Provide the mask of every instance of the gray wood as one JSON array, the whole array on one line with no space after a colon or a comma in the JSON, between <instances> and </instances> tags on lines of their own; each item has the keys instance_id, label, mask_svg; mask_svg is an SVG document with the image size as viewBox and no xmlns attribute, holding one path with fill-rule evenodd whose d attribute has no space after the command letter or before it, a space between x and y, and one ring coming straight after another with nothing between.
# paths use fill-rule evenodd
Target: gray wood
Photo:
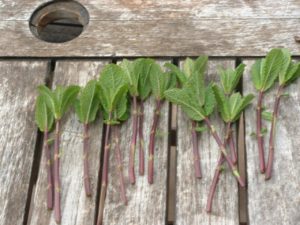
<instances>
[{"instance_id":1,"label":"gray wood","mask_svg":"<svg viewBox=\"0 0 300 225\"><path fill-rule=\"evenodd\" d=\"M102 137L102 123L100 119L91 125L90 130L90 137L89 168L92 191L92 197L86 197L83 182L83 154L82 143L83 137L82 130L83 132L82 124L79 123L73 110L64 117L62 124L61 157L60 174L62 186L61 199L62 219L61 224L68 225L82 225L93 224L96 211L96 198L98 178L98 173L100 166L101 143ZM99 77L99 72L108 61L58 61L56 65L54 77L54 86L59 85L68 85L73 84L83 86L91 79ZM35 225L56 225L52 211L47 211L46 202L46 187L47 185L45 163L43 153L40 168L39 175L33 200L31 204L32 217L29 220L28 224Z\"/></svg>"},{"instance_id":2,"label":"gray wood","mask_svg":"<svg viewBox=\"0 0 300 225\"><path fill-rule=\"evenodd\" d=\"M275 152L272 178L268 181L264 181L264 175L260 175L258 163L258 152L256 139L250 136L251 132L256 131L256 119L255 108L256 102L246 111L245 115L247 164L248 184L248 199L249 221L250 225L262 224L267 225L292 225L299 224L300 218L299 212L300 210L300 191L299 193L300 181L299 177L300 171L300 153L298 149L300 144L299 134L300 120L298 116L300 112L299 97L299 92L300 82L298 81L285 90L291 94L289 98L282 98L280 106L280 115L278 119L277 130L275 141ZM244 93L256 93L250 77L250 72L251 65L255 62L252 60L245 60L244 63L247 64L247 70L244 79ZM275 89L268 93L264 100L263 105L271 109L273 108ZM268 152L268 134L265 138L265 157L267 160ZM263 121L263 125L269 128L270 122Z\"/></svg>"},{"instance_id":3,"label":"gray wood","mask_svg":"<svg viewBox=\"0 0 300 225\"><path fill-rule=\"evenodd\" d=\"M10 225L12 224L21 225L23 221L33 160L36 141L37 131L34 120L34 113L35 99L37 94L36 89L38 85L43 84L47 71L47 61L0 61L0 100L1 104L0 111L0 198L1 205L0 212L0 225Z\"/></svg>"},{"instance_id":4,"label":"gray wood","mask_svg":"<svg viewBox=\"0 0 300 225\"><path fill-rule=\"evenodd\" d=\"M128 170L130 143L132 132L132 122L131 118L122 125L121 130L121 135L120 140L123 159L123 164L127 198L128 198L128 205L125 207L120 198L118 168L113 148L111 149L109 171L109 182L105 205L103 224L106 225L112 224L121 225L135 225L139 224L152 225L164 225L166 220L166 208L167 201L166 197L167 187L167 174L168 148L168 132L169 104L165 101L162 106L155 146L154 165L154 182L151 186L147 181L148 161L148 149L150 132L151 128L155 105L155 100L153 96L144 103L144 131L143 129L145 144L145 172L144 176L139 176L138 163L138 147L136 148L135 167L136 182L133 186L129 183Z\"/></svg>"},{"instance_id":5,"label":"gray wood","mask_svg":"<svg viewBox=\"0 0 300 225\"><path fill-rule=\"evenodd\" d=\"M0 50L0 56L115 56L178 56L206 54L213 56L252 56L265 55L268 50L274 47L285 47L290 49L294 55L300 55L300 45L294 41L294 36L299 34L300 26L299 19L215 19L205 18L201 20L177 20L147 21L123 20L125 21L111 20L97 20L91 21L86 30L77 38L71 41L58 44L48 43L40 40L34 37L29 30L27 21L4 21L0 22L0 31L4 34L0 36L0 42L2 47Z\"/></svg>"},{"instance_id":6,"label":"gray wood","mask_svg":"<svg viewBox=\"0 0 300 225\"><path fill-rule=\"evenodd\" d=\"M300 14L300 3L296 0L288 0L284 1L278 0L267 0L262 2L258 0L246 1L241 1L229 0L225 1L211 0L201 0L203 1L193 0L186 1L182 0L167 0L163 1L155 0L148 1L132 0L104 0L100 1L92 0L79 0L88 10L91 15L91 20L142 20L183 19L200 20L203 18L284 18L298 18ZM48 2L48 0L26 0L22 1L22 4L17 4L11 0L1 0L0 20L28 20L34 10L43 3Z\"/></svg>"},{"instance_id":7,"label":"gray wood","mask_svg":"<svg viewBox=\"0 0 300 225\"><path fill-rule=\"evenodd\" d=\"M194 173L192 147L190 132L191 125L190 121L180 108L178 111L178 128L177 167L177 184L176 216L175 223L179 225L186 225L207 224L216 225L218 224L235 225L239 224L238 211L238 191L237 184L229 169L226 164L226 169L221 175L213 203L212 214L207 214L205 210L209 190L219 156L220 152L212 136L207 132L199 134L199 149L201 161L201 166L203 177L201 180L195 178ZM219 64L225 67L234 67L235 64L233 60L209 60L208 77L212 80L218 80L216 70ZM224 123L215 114L212 118L213 123L216 128L219 135L224 136Z\"/></svg>"}]
</instances>

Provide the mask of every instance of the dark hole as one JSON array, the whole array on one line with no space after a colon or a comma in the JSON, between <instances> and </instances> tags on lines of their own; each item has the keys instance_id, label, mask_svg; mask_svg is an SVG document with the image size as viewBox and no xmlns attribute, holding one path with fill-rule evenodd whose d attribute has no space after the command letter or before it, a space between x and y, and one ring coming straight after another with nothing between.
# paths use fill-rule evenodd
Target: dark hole
<instances>
[{"instance_id":1,"label":"dark hole","mask_svg":"<svg viewBox=\"0 0 300 225\"><path fill-rule=\"evenodd\" d=\"M47 42L58 43L66 42L72 40L80 35L86 27L89 21L89 16L87 10L80 4L74 1L62 1L58 2L50 2L40 7L35 11L31 17L30 22L30 28L32 33L38 38Z\"/></svg>"}]
</instances>

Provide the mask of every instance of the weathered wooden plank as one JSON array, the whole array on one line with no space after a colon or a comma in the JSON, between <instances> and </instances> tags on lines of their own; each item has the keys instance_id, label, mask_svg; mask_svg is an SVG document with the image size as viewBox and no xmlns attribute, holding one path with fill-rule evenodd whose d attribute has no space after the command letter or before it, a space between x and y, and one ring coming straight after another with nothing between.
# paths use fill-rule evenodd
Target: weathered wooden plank
<instances>
[{"instance_id":1,"label":"weathered wooden plank","mask_svg":"<svg viewBox=\"0 0 300 225\"><path fill-rule=\"evenodd\" d=\"M34 111L36 92L36 87L44 82L47 71L47 61L0 61L0 100L1 104L0 113L0 198L1 205L0 214L0 225L22 224L24 217L27 197L36 141L37 131L34 120Z\"/></svg>"},{"instance_id":2,"label":"weathered wooden plank","mask_svg":"<svg viewBox=\"0 0 300 225\"><path fill-rule=\"evenodd\" d=\"M226 171L222 172L213 203L213 210L211 214L207 214L205 210L209 190L219 156L220 152L212 136L207 132L199 134L199 147L203 177L201 180L195 178L194 173L192 147L190 132L191 122L180 108L178 111L178 126L177 175L177 185L176 216L175 223L179 225L208 224L216 225L218 224L235 225L239 224L238 211L238 192L237 184L229 169L226 166ZM208 77L212 80L218 80L216 73L217 66L220 65L228 67L234 67L234 60L209 60ZM223 136L225 131L223 122L215 115L213 121L218 133Z\"/></svg>"},{"instance_id":3,"label":"weathered wooden plank","mask_svg":"<svg viewBox=\"0 0 300 225\"><path fill-rule=\"evenodd\" d=\"M164 20L159 22L155 21L101 21L97 20L91 21L86 30L77 38L69 42L57 44L49 43L39 40L33 36L28 28L28 21L4 21L0 22L0 31L4 34L0 36L0 42L2 47L0 50L0 56L109 56L196 56L200 54L205 54L213 56L254 56L265 55L268 50L274 47L282 47L289 48L294 55L300 55L300 44L295 42L294 36L299 34L300 26L300 19L205 19L201 20Z\"/></svg>"},{"instance_id":4,"label":"weathered wooden plank","mask_svg":"<svg viewBox=\"0 0 300 225\"><path fill-rule=\"evenodd\" d=\"M300 171L300 153L298 149L300 143L299 134L300 121L299 116L300 110L299 99L300 97L299 92L300 82L298 81L285 90L292 94L287 98L282 98L280 110L280 115L278 119L277 132L275 140L275 153L272 177L269 181L264 181L264 175L260 175L258 163L258 152L256 139L250 136L251 132L256 131L256 123L255 108L256 102L246 111L245 115L247 163L248 185L248 196L249 224L279 225L284 224L290 225L299 224L300 218L299 214L300 206L300 191L299 193L300 181L299 177ZM247 64L247 70L244 79L244 93L256 93L252 84L249 71L255 60L245 60L244 63ZM264 106L273 109L275 89L268 93L264 99ZM267 160L268 152L268 134L265 138L265 157ZM269 123L265 121L263 123L265 127L269 127Z\"/></svg>"},{"instance_id":5,"label":"weathered wooden plank","mask_svg":"<svg viewBox=\"0 0 300 225\"><path fill-rule=\"evenodd\" d=\"M60 170L61 168L61 177L62 189L61 196L62 224L79 225L93 224L95 218L96 198L98 178L98 174L100 166L100 158L102 134L102 123L100 119L90 126L90 145L89 160L90 178L92 189L92 197L86 197L83 182L83 148L82 150L83 131L82 124L79 123L74 113L70 112L63 120L62 129L61 152L62 152ZM54 79L54 86L59 85L67 85L74 84L83 86L88 81L93 78L97 78L101 69L108 61L58 61L56 65ZM28 224L35 225L41 225L56 224L52 211L47 211L46 202L46 189L47 183L44 155L43 153L41 162L39 175L33 200L31 204L32 212L32 216Z\"/></svg>"},{"instance_id":6,"label":"weathered wooden plank","mask_svg":"<svg viewBox=\"0 0 300 225\"><path fill-rule=\"evenodd\" d=\"M112 224L133 225L139 224L152 225L164 225L166 221L166 208L167 200L166 195L167 189L167 185L168 143L168 132L169 104L165 101L162 106L155 146L154 165L154 183L150 185L147 179L147 170L149 137L155 108L155 100L153 96L144 103L144 129L143 131L145 143L145 176L140 176L138 172L138 147L136 150L135 164L136 182L133 186L129 183L128 170L127 171L129 160L130 142L132 134L132 120L130 117L121 127L121 133L120 142L123 159L123 163L126 188L126 192L128 200L128 205L125 207L120 198L118 168L118 166L113 148L110 155L109 176L109 182L105 205L104 212L104 217L103 224L106 225Z\"/></svg>"},{"instance_id":7,"label":"weathered wooden plank","mask_svg":"<svg viewBox=\"0 0 300 225\"><path fill-rule=\"evenodd\" d=\"M194 20L205 18L279 18L295 18L300 16L300 3L296 0L288 0L284 1L278 0L258 1L260 0L244 1L226 0L228 1L208 0L201 1L195 0L186 1L170 0L161 1L157 0L145 1L133 0L106 0L100 1L92 0L79 0L89 11L93 20L141 20L184 19L188 18ZM10 0L0 0L0 20L27 20L35 9L43 3L48 2L48 0L28 0L22 1L22 4L17 4L17 2Z\"/></svg>"}]
</instances>

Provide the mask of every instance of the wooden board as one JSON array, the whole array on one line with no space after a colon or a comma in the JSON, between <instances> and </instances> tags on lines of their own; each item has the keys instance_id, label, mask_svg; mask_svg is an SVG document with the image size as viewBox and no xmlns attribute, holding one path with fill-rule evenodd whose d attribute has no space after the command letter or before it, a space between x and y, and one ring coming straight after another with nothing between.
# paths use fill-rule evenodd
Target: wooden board
<instances>
[{"instance_id":1,"label":"wooden board","mask_svg":"<svg viewBox=\"0 0 300 225\"><path fill-rule=\"evenodd\" d=\"M102 123L100 119L90 126L90 144L89 161L90 177L92 189L92 197L86 197L83 184L83 151L82 146L83 132L82 124L79 123L74 113L69 111L62 123L61 158L61 163L60 167L62 188L61 197L61 201L62 219L61 224L68 225L80 225L93 224L95 218L96 198L100 161L102 134ZM99 72L108 61L57 61L53 81L54 86L59 85L67 85L74 84L84 86L90 79L99 77ZM44 154L42 156L39 175L33 199L31 204L32 212L32 216L29 220L28 224L35 225L56 225L52 211L47 211L46 204L46 188L47 184Z\"/></svg>"},{"instance_id":2,"label":"wooden board","mask_svg":"<svg viewBox=\"0 0 300 225\"><path fill-rule=\"evenodd\" d=\"M226 167L226 171L221 174L220 180L218 185L213 203L212 213L208 215L205 210L209 190L219 156L220 152L212 136L207 132L199 134L199 149L201 161L201 167L203 175L201 180L195 178L194 173L192 147L190 135L191 123L185 114L179 108L178 113L178 131L177 164L177 183L176 216L175 223L178 225L189 225L204 224L219 225L217 224L235 225L239 224L238 209L238 188L235 179L232 175L230 169ZM209 60L208 77L212 80L218 80L218 76L215 71L219 65L233 68L236 63L232 60ZM221 137L224 137L224 123L215 115L212 120L215 127Z\"/></svg>"},{"instance_id":3,"label":"wooden board","mask_svg":"<svg viewBox=\"0 0 300 225\"><path fill-rule=\"evenodd\" d=\"M115 224L134 225L138 224L151 225L164 225L166 221L167 195L167 176L168 154L168 138L169 132L168 128L169 114L169 106L168 102L164 102L161 111L158 130L156 138L154 158L154 182L151 186L147 181L148 150L150 133L155 105L155 99L153 96L144 103L144 129L143 131L145 143L145 176L140 176L138 172L138 147L136 151L135 163L136 181L134 185L129 184L128 171L130 144L132 133L132 122L131 118L122 125L120 142L122 147L123 163L127 197L128 197L128 205L124 206L120 198L118 168L113 149L111 149L109 171L109 183L104 212L103 225Z\"/></svg>"},{"instance_id":4,"label":"wooden board","mask_svg":"<svg viewBox=\"0 0 300 225\"><path fill-rule=\"evenodd\" d=\"M124 20L126 21L111 20L99 20L91 21L86 30L77 38L69 42L55 44L42 41L34 37L29 30L27 21L2 21L0 24L0 30L4 35L0 35L0 42L2 47L0 50L0 56L5 57L12 56L41 57L78 56L76 57L91 56L196 56L200 54L206 54L212 56L252 56L265 55L268 50L275 47L282 47L289 48L294 55L300 55L300 44L295 42L294 36L299 34L300 26L300 19L225 19L181 20L144 21Z\"/></svg>"},{"instance_id":5,"label":"wooden board","mask_svg":"<svg viewBox=\"0 0 300 225\"><path fill-rule=\"evenodd\" d=\"M1 204L0 215L0 225L17 224L22 224L24 219L26 203L28 194L31 173L37 136L37 131L34 120L34 112L36 93L36 87L44 82L47 72L47 61L0 61L0 100L1 104L0 113L0 176L0 200Z\"/></svg>"},{"instance_id":6,"label":"wooden board","mask_svg":"<svg viewBox=\"0 0 300 225\"><path fill-rule=\"evenodd\" d=\"M245 125L246 129L245 133L246 141L248 186L248 198L249 224L279 225L284 224L291 224L289 225L299 224L300 218L299 214L300 208L300 191L299 193L300 181L299 177L300 171L300 153L298 149L300 144L299 133L300 122L299 115L300 111L299 98L299 91L300 83L299 81L286 89L287 92L291 94L289 98L282 98L280 108L280 115L278 119L277 132L276 137L274 162L272 179L268 181L264 181L264 175L260 175L258 164L258 152L256 139L250 136L251 132L256 131L256 119L255 108L256 102L245 112ZM244 93L256 93L250 77L250 72L251 65L255 62L252 60L245 60L244 63L247 64L247 70L243 80ZM271 90L264 99L264 105L272 110L274 102L275 90ZM265 157L267 160L268 152L268 134L265 138ZM270 123L263 121L263 124L269 128Z\"/></svg>"},{"instance_id":7,"label":"wooden board","mask_svg":"<svg viewBox=\"0 0 300 225\"><path fill-rule=\"evenodd\" d=\"M172 20L176 19L181 20L181 19L200 20L204 18L284 18L299 18L300 14L300 3L296 0L285 0L287 1L276 0L258 1L260 0L242 1L229 0L225 1L213 0L202 0L204 1L192 0L187 1L181 0L167 0L163 1L157 0L146 1L136 0L102 0L101 2L96 0L79 0L89 11L92 20ZM48 2L48 0L25 0L20 4L16 4L16 2L11 0L1 0L0 5L0 20L28 20L34 10L35 9L42 4Z\"/></svg>"}]
</instances>

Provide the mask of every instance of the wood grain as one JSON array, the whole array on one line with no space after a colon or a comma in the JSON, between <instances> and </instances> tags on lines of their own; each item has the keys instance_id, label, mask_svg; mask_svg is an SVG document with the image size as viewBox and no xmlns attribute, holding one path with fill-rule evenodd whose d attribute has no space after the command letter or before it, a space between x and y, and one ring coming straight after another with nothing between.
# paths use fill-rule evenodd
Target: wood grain
<instances>
[{"instance_id":1,"label":"wood grain","mask_svg":"<svg viewBox=\"0 0 300 225\"><path fill-rule=\"evenodd\" d=\"M147 171L149 138L155 106L155 100L153 96L144 103L144 131L143 129L145 144L145 175L141 177L138 173L138 147L136 150L135 160L136 182L133 186L129 183L128 168L130 144L129 144L132 134L132 120L130 117L121 127L121 134L120 141L122 154L127 197L128 197L128 205L124 206L120 198L119 183L118 168L113 149L111 149L109 171L109 182L105 205L103 225L115 224L134 225L140 224L149 225L164 225L166 221L166 208L167 200L166 196L167 188L167 172L168 150L168 132L169 104L165 101L162 106L155 146L154 165L154 183L150 185L147 179Z\"/></svg>"},{"instance_id":2,"label":"wood grain","mask_svg":"<svg viewBox=\"0 0 300 225\"><path fill-rule=\"evenodd\" d=\"M203 1L193 0L186 1L182 0L167 0L163 1L157 0L144 1L140 0L102 0L101 2L96 0L79 0L89 11L92 20L158 20L167 19L165 20L183 19L200 20L204 18L299 18L300 14L300 3L296 0L288 0L284 1L278 0L267 0L262 2L258 0L246 1L241 1L229 0L225 1L213 0L201 0ZM48 2L48 0L26 0L22 1L22 4L17 4L16 1L8 0L0 0L0 20L28 20L34 10L43 3Z\"/></svg>"},{"instance_id":3,"label":"wood grain","mask_svg":"<svg viewBox=\"0 0 300 225\"><path fill-rule=\"evenodd\" d=\"M102 137L102 123L100 119L91 125L90 130L90 145L89 160L90 178L92 190L92 197L86 197L83 182L83 148L82 144L83 136L83 125L79 123L75 113L71 111L64 118L62 122L61 161L61 180L62 186L61 199L62 219L61 224L66 225L80 225L93 224L95 216L97 186L98 180L98 174L100 166L101 143ZM86 84L90 79L99 77L99 73L102 67L109 62L105 61L58 61L56 65L53 84L55 85L68 85L73 84L82 86ZM46 172L44 162L44 155L42 155L41 165L35 192L31 205L32 216L29 220L28 224L35 225L56 225L52 211L47 211L46 206Z\"/></svg>"},{"instance_id":4,"label":"wood grain","mask_svg":"<svg viewBox=\"0 0 300 225\"><path fill-rule=\"evenodd\" d=\"M1 204L0 215L0 225L22 224L23 222L32 166L37 135L37 129L34 120L34 115L35 99L37 94L36 89L37 86L44 83L47 71L47 61L0 61L0 100L1 104L0 113L0 188L0 200Z\"/></svg>"},{"instance_id":5,"label":"wood grain","mask_svg":"<svg viewBox=\"0 0 300 225\"><path fill-rule=\"evenodd\" d=\"M196 179L194 175L192 147L190 132L191 126L190 121L180 108L178 111L178 132L177 167L177 185L176 216L175 223L179 225L186 225L207 224L216 225L218 224L235 225L239 224L238 211L238 189L237 184L229 169L226 164L226 170L221 174L215 197L213 203L213 209L211 214L207 214L205 210L210 185L212 180L219 156L220 152L212 136L207 132L199 134L199 147L203 177L202 179ZM210 80L218 80L218 75L216 75L216 70L218 65L229 67L234 67L235 64L233 60L209 60L208 76ZM225 132L223 122L215 114L212 120L219 134L222 138Z\"/></svg>"},{"instance_id":6,"label":"wood grain","mask_svg":"<svg viewBox=\"0 0 300 225\"><path fill-rule=\"evenodd\" d=\"M79 37L69 42L61 43L57 44L44 42L34 37L29 30L27 21L6 21L0 22L0 30L4 35L0 35L0 42L2 47L0 50L0 56L4 57L11 56L38 56L43 57L76 56L80 57L87 56L197 56L200 54L206 54L212 56L254 56L265 55L268 50L275 47L284 47L290 49L294 55L300 55L300 45L294 41L294 36L299 34L300 26L300 19L243 19L239 20L231 19L204 19L200 21L194 20L183 20L175 21L171 20L156 22L158 21L92 21Z\"/></svg>"},{"instance_id":7,"label":"wood grain","mask_svg":"<svg viewBox=\"0 0 300 225\"><path fill-rule=\"evenodd\" d=\"M300 181L299 177L300 171L300 154L298 147L300 143L299 134L300 121L299 117L300 109L299 101L300 97L299 93L300 81L296 82L284 90L292 95L287 98L282 98L280 106L280 115L278 119L275 147L275 152L272 177L269 181L264 181L264 175L260 175L258 164L258 152L256 139L250 136L251 132L255 131L256 118L255 113L255 106L256 102L246 111L245 115L247 164L248 184L248 198L249 224L279 225L284 224L290 225L299 224L300 218L299 214L300 206L300 195L299 191ZM252 60L245 60L244 63L247 64L247 70L243 80L244 93L256 93L250 77L250 72L251 65L255 62ZM275 90L272 90L265 96L263 105L267 107L271 111L273 107L275 96ZM265 139L265 154L266 160L268 155L268 134ZM263 125L269 128L270 122L263 121Z\"/></svg>"}]
</instances>

